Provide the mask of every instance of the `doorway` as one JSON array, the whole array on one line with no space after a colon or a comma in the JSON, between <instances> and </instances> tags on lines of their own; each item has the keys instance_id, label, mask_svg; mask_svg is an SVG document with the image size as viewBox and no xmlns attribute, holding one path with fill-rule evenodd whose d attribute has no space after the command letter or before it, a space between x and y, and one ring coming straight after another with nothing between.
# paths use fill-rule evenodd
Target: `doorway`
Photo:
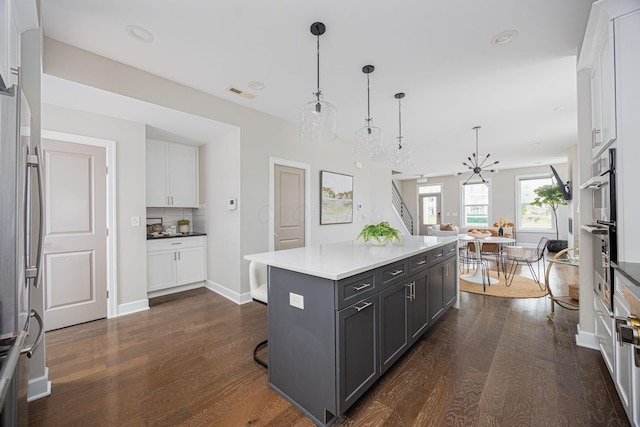
<instances>
[{"instance_id":1,"label":"doorway","mask_svg":"<svg viewBox=\"0 0 640 427\"><path fill-rule=\"evenodd\" d=\"M270 234L269 245L271 250L278 250L302 247L309 244L310 226L309 216L310 208L310 165L274 158L270 158L270 217L269 222Z\"/></svg>"},{"instance_id":2,"label":"doorway","mask_svg":"<svg viewBox=\"0 0 640 427\"><path fill-rule=\"evenodd\" d=\"M418 186L418 213L419 235L428 235L428 226L439 224L441 223L441 217L442 185L436 185Z\"/></svg>"},{"instance_id":3,"label":"doorway","mask_svg":"<svg viewBox=\"0 0 640 427\"><path fill-rule=\"evenodd\" d=\"M108 168L113 162L115 142L80 136L48 131L43 131L41 143L43 154L43 169L45 194L44 283L46 330L56 329L106 317L113 314L116 300L115 289L109 294L113 287L113 239L109 237L109 228L114 234L112 206L115 177L108 175Z\"/></svg>"}]
</instances>

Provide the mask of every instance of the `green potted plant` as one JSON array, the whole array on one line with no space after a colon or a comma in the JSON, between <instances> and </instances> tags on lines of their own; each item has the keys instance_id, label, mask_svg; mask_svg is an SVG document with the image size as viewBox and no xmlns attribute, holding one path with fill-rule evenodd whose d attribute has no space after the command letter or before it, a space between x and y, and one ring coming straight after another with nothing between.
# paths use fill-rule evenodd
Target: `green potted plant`
<instances>
[{"instance_id":1,"label":"green potted plant","mask_svg":"<svg viewBox=\"0 0 640 427\"><path fill-rule=\"evenodd\" d=\"M384 221L376 225L369 224L365 226L357 237L356 240L362 237L365 242L370 242L375 245L383 245L395 239L401 244L400 232L396 229L391 227L388 222Z\"/></svg>"},{"instance_id":2,"label":"green potted plant","mask_svg":"<svg viewBox=\"0 0 640 427\"><path fill-rule=\"evenodd\" d=\"M556 232L556 240L548 240L547 249L551 252L558 252L567 248L568 244L567 240L560 240L559 237L558 223L557 210L560 205L567 205L567 202L564 198L561 190L559 186L555 184L541 186L533 191L538 196L530 204L537 207L549 206L552 210Z\"/></svg>"},{"instance_id":3,"label":"green potted plant","mask_svg":"<svg viewBox=\"0 0 640 427\"><path fill-rule=\"evenodd\" d=\"M189 232L189 228L190 220L186 219L182 219L177 221L177 226L178 224L179 229L178 231L185 234Z\"/></svg>"}]
</instances>

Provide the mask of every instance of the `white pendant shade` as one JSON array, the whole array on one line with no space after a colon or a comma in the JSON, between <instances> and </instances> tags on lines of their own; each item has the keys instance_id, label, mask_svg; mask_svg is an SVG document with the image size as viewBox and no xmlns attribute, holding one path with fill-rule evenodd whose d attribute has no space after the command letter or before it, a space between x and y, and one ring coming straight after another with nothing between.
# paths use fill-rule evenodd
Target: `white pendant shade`
<instances>
[{"instance_id":1,"label":"white pendant shade","mask_svg":"<svg viewBox=\"0 0 640 427\"><path fill-rule=\"evenodd\" d=\"M371 125L365 125L365 126L357 130L355 136L355 144L356 156L360 157L363 156L367 156L371 158L379 158L384 155L383 134L382 129Z\"/></svg>"},{"instance_id":2,"label":"white pendant shade","mask_svg":"<svg viewBox=\"0 0 640 427\"><path fill-rule=\"evenodd\" d=\"M413 150L411 146L403 142L402 146L395 144L389 147L387 151L387 157L391 166L399 168L409 166L413 163Z\"/></svg>"},{"instance_id":3,"label":"white pendant shade","mask_svg":"<svg viewBox=\"0 0 640 427\"><path fill-rule=\"evenodd\" d=\"M331 104L321 100L314 100L302 106L300 117L300 138L306 142L315 142L322 143L335 140L337 137L337 109Z\"/></svg>"}]
</instances>

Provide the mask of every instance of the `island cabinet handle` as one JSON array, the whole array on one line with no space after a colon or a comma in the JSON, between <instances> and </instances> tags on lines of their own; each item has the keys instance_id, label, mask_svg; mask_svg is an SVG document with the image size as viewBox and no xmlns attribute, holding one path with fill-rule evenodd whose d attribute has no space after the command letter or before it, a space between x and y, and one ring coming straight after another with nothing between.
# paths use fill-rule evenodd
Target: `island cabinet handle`
<instances>
[{"instance_id":1,"label":"island cabinet handle","mask_svg":"<svg viewBox=\"0 0 640 427\"><path fill-rule=\"evenodd\" d=\"M417 261L416 264L417 265L422 265L426 263L426 260L419 260L421 261Z\"/></svg>"},{"instance_id":2,"label":"island cabinet handle","mask_svg":"<svg viewBox=\"0 0 640 427\"><path fill-rule=\"evenodd\" d=\"M395 276L404 272L403 271L402 269L399 270L397 270L393 272L388 273L392 276Z\"/></svg>"},{"instance_id":3,"label":"island cabinet handle","mask_svg":"<svg viewBox=\"0 0 640 427\"><path fill-rule=\"evenodd\" d=\"M364 309L372 305L372 303L370 302L364 302L362 306L358 306L360 307L354 305L353 308L354 308L359 312Z\"/></svg>"},{"instance_id":4,"label":"island cabinet handle","mask_svg":"<svg viewBox=\"0 0 640 427\"><path fill-rule=\"evenodd\" d=\"M359 286L353 286L353 289L356 291L360 291L371 286L371 284L369 283L365 283Z\"/></svg>"},{"instance_id":5,"label":"island cabinet handle","mask_svg":"<svg viewBox=\"0 0 640 427\"><path fill-rule=\"evenodd\" d=\"M443 255L444 254L440 253L436 255L436 258L442 257Z\"/></svg>"},{"instance_id":6,"label":"island cabinet handle","mask_svg":"<svg viewBox=\"0 0 640 427\"><path fill-rule=\"evenodd\" d=\"M457 249L454 247L450 249L449 252L453 252Z\"/></svg>"}]
</instances>

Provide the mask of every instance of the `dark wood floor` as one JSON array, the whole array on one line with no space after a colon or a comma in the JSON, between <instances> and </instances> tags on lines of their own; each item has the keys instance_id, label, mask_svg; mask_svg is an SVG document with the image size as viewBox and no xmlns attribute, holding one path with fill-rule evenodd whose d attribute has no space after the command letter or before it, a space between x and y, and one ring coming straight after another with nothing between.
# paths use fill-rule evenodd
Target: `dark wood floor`
<instances>
[{"instance_id":1,"label":"dark wood floor","mask_svg":"<svg viewBox=\"0 0 640 427\"><path fill-rule=\"evenodd\" d=\"M234 426L312 426L311 422L267 386L267 372L253 361L251 355L254 345L267 336L265 306L255 303L238 306L209 290L199 289L177 295L153 299L151 310L114 319L97 321L47 333L47 361L53 395L30 403L30 424L34 426L144 426L149 425ZM545 318L549 310L549 299L508 299L461 293L460 310L452 309L337 422L336 426L430 426L453 425L486 426L602 426L629 425L609 374L599 352L575 346L577 313L558 308L553 322ZM558 282L573 272L561 272L552 278Z\"/></svg>"}]
</instances>

